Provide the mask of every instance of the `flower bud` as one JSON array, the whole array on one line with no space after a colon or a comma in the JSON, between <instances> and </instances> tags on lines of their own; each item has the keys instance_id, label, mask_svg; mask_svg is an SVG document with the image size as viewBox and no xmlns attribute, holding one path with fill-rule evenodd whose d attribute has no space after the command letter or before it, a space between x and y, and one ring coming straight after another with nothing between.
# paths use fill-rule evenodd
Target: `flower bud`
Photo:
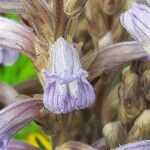
<instances>
[{"instance_id":1,"label":"flower bud","mask_svg":"<svg viewBox=\"0 0 150 150\"><path fill-rule=\"evenodd\" d=\"M103 133L105 140L106 138L107 144L108 144L110 148L115 148L121 144L123 144L125 142L126 136L127 133L125 128L123 127L119 121L115 121L117 122L111 122L105 125L103 129Z\"/></svg>"},{"instance_id":2,"label":"flower bud","mask_svg":"<svg viewBox=\"0 0 150 150\"><path fill-rule=\"evenodd\" d=\"M84 6L87 1L88 0L64 0L64 11L68 16L72 17L78 14L80 14Z\"/></svg>"},{"instance_id":3,"label":"flower bud","mask_svg":"<svg viewBox=\"0 0 150 150\"><path fill-rule=\"evenodd\" d=\"M150 70L146 70L143 74L140 80L141 88L146 99L146 100L150 101Z\"/></svg>"},{"instance_id":4,"label":"flower bud","mask_svg":"<svg viewBox=\"0 0 150 150\"><path fill-rule=\"evenodd\" d=\"M129 132L128 135L127 140L128 142L132 142L140 140L149 139L150 137L150 133L149 135L150 131L150 110L147 109L143 111L141 115L137 118L133 126Z\"/></svg>"},{"instance_id":5,"label":"flower bud","mask_svg":"<svg viewBox=\"0 0 150 150\"><path fill-rule=\"evenodd\" d=\"M55 150L96 150L96 149L86 144L79 142L75 141L72 141L68 142L58 147L57 146Z\"/></svg>"},{"instance_id":6,"label":"flower bud","mask_svg":"<svg viewBox=\"0 0 150 150\"><path fill-rule=\"evenodd\" d=\"M115 86L109 94L105 101L104 102L102 106L101 113L102 124L105 125L105 124L114 120L117 114L117 109L119 101L118 92L118 88L119 90L120 85L116 85L118 86Z\"/></svg>"},{"instance_id":7,"label":"flower bud","mask_svg":"<svg viewBox=\"0 0 150 150\"><path fill-rule=\"evenodd\" d=\"M119 91L120 101L120 105L118 109L118 116L120 121L124 124L131 122L134 119L142 112L145 107L145 103L144 98L140 91L139 78L137 74L131 72L130 69L131 68L125 68L123 71L123 82Z\"/></svg>"}]
</instances>

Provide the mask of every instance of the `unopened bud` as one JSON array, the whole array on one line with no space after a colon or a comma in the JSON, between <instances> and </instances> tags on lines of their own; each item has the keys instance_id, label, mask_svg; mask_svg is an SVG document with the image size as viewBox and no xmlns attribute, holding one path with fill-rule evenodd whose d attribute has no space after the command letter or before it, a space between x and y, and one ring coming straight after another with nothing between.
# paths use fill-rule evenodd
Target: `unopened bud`
<instances>
[{"instance_id":1,"label":"unopened bud","mask_svg":"<svg viewBox=\"0 0 150 150\"><path fill-rule=\"evenodd\" d=\"M72 17L76 15L81 13L84 6L87 1L88 0L64 0L64 11L68 16Z\"/></svg>"},{"instance_id":2,"label":"unopened bud","mask_svg":"<svg viewBox=\"0 0 150 150\"><path fill-rule=\"evenodd\" d=\"M126 128L123 127L119 121L115 121L117 122L111 122L105 125L103 129L103 133L105 140L106 138L107 144L108 144L110 148L115 148L121 144L124 144L127 132L126 133Z\"/></svg>"},{"instance_id":3,"label":"unopened bud","mask_svg":"<svg viewBox=\"0 0 150 150\"><path fill-rule=\"evenodd\" d=\"M138 117L130 131L129 130L127 141L130 142L137 141L141 140L148 139L150 138L150 133L149 135L150 131L150 110L146 109L147 110L144 110L142 114Z\"/></svg>"}]
</instances>

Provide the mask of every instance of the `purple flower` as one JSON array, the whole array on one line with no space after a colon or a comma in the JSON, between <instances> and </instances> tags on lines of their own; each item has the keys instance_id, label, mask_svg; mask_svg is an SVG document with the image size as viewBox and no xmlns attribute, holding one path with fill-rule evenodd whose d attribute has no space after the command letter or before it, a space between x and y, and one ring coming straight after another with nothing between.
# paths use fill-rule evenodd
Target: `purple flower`
<instances>
[{"instance_id":1,"label":"purple flower","mask_svg":"<svg viewBox=\"0 0 150 150\"><path fill-rule=\"evenodd\" d=\"M62 113L66 113L75 110L83 109L89 106L93 102L95 97L93 88L90 84L86 79L87 75L88 76L86 71L82 69L79 58L78 54L74 46L66 42L63 38L59 38L51 47L50 51L50 55L52 60L52 67L50 71L45 70L44 72L43 70L43 75L46 81L46 86L44 90L44 104L46 108L53 112L58 114Z\"/></svg>"},{"instance_id":2,"label":"purple flower","mask_svg":"<svg viewBox=\"0 0 150 150\"><path fill-rule=\"evenodd\" d=\"M22 128L27 124L36 118L39 114L41 108L43 108L42 101L40 100L29 99L29 100L17 102L13 104L12 104L5 108L0 111L0 150L6 150L13 149L17 150L17 146L20 147L22 147L22 149L23 150L25 150L25 148L23 149L24 145L26 147L31 147L25 144L20 144L17 141L17 145L12 144L15 142L11 142L10 139L12 135ZM16 149L14 148L9 148L11 147L15 147L16 145Z\"/></svg>"},{"instance_id":3,"label":"purple flower","mask_svg":"<svg viewBox=\"0 0 150 150\"><path fill-rule=\"evenodd\" d=\"M139 141L134 143L130 143L126 145L122 146L121 146L118 148L114 150L149 150L150 148L150 140L146 140L144 141Z\"/></svg>"},{"instance_id":4,"label":"purple flower","mask_svg":"<svg viewBox=\"0 0 150 150\"><path fill-rule=\"evenodd\" d=\"M13 50L9 48L5 47L1 46L3 47L0 47L0 64L4 65L5 66L9 66L15 63L19 55L19 52L17 50Z\"/></svg>"},{"instance_id":5,"label":"purple flower","mask_svg":"<svg viewBox=\"0 0 150 150\"><path fill-rule=\"evenodd\" d=\"M133 37L136 40L141 44L146 51L150 54L150 43L149 45L150 39L150 21L149 23L150 17L150 8L148 6L140 4L133 4L130 9L123 14L121 15L120 19L123 26Z\"/></svg>"}]
</instances>

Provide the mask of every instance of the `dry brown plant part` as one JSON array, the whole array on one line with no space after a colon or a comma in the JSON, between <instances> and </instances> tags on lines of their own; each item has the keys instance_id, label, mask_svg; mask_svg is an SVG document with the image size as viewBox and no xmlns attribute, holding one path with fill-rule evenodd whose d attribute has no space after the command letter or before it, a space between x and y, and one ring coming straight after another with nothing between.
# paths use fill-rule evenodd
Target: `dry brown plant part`
<instances>
[{"instance_id":1,"label":"dry brown plant part","mask_svg":"<svg viewBox=\"0 0 150 150\"><path fill-rule=\"evenodd\" d=\"M126 67L122 72L122 81L120 85L119 84L109 93L108 97L109 99L104 102L105 105L106 102L107 106L103 105L103 110L104 110L106 106L106 110L110 108L113 112L117 112L117 114L113 115L112 111L107 111L108 114L104 115L103 116L104 124L105 124L103 131L104 136L110 148L116 148L118 144L123 144L122 141L124 141L124 143L129 143L134 142L140 140L145 140L150 138L149 134L150 134L149 124L150 120L149 115L149 88L150 90L149 81L149 65L148 61L141 60L143 61L135 61L130 67ZM124 129L123 129L126 134L118 140L116 140L116 143L111 140L106 128L108 123L109 130L108 131L114 130L113 129L113 127L110 125L116 122L113 120L118 120L121 124ZM113 97L115 97L116 94L117 105L113 105ZM118 90L114 90L116 89L118 85ZM105 123L105 119L107 123L106 125ZM107 102L109 100L110 104ZM112 96L113 92L114 96ZM115 138L113 138L114 140L115 142ZM109 132L112 133L113 135L113 132ZM111 98L112 101L110 101Z\"/></svg>"},{"instance_id":2,"label":"dry brown plant part","mask_svg":"<svg viewBox=\"0 0 150 150\"><path fill-rule=\"evenodd\" d=\"M53 38L54 32L53 34L54 28L54 12L49 8L47 6L43 0L23 0L21 1L20 1L23 8L24 8L28 15L27 19L30 24L31 24L34 29L39 40L45 42L49 43L53 42Z\"/></svg>"},{"instance_id":3,"label":"dry brown plant part","mask_svg":"<svg viewBox=\"0 0 150 150\"><path fill-rule=\"evenodd\" d=\"M63 35L65 26L65 16L63 8L63 4L64 4L63 0L55 0L54 3L55 17L55 27L54 38L55 40L61 36Z\"/></svg>"},{"instance_id":4,"label":"dry brown plant part","mask_svg":"<svg viewBox=\"0 0 150 150\"><path fill-rule=\"evenodd\" d=\"M118 110L119 119L123 124L127 124L131 122L142 112L145 107L145 101L143 96L141 92L139 86L140 88L139 82L139 78L137 74L130 71L130 70L129 66L128 68L124 69L122 75L123 73L123 81L120 88L119 92L120 100L120 104Z\"/></svg>"},{"instance_id":5,"label":"dry brown plant part","mask_svg":"<svg viewBox=\"0 0 150 150\"><path fill-rule=\"evenodd\" d=\"M118 91L120 87L120 84L117 85L113 88L112 89L109 94L108 97L107 97L102 105L101 110L101 114L100 112L102 124L104 125L109 122L111 122L115 120L117 115L117 110L119 103L119 98Z\"/></svg>"},{"instance_id":6,"label":"dry brown plant part","mask_svg":"<svg viewBox=\"0 0 150 150\"><path fill-rule=\"evenodd\" d=\"M108 145L109 145L109 148L117 148L115 147L119 146L119 144L124 144L126 136L127 136L127 132L125 127L123 127L121 123L118 121L114 122L110 122L105 125L103 129L103 135L106 140Z\"/></svg>"},{"instance_id":7,"label":"dry brown plant part","mask_svg":"<svg viewBox=\"0 0 150 150\"><path fill-rule=\"evenodd\" d=\"M59 147L55 147L57 148L54 150L96 150L96 149L86 144L79 142L75 141L72 141L68 142L64 144Z\"/></svg>"},{"instance_id":8,"label":"dry brown plant part","mask_svg":"<svg viewBox=\"0 0 150 150\"><path fill-rule=\"evenodd\" d=\"M99 41L109 32L112 37L112 41L115 43L122 41L127 37L126 34L125 30L122 27L119 20L120 14L128 8L129 2L128 0L121 0L123 1L116 0L112 2L114 2L116 6L114 7L115 11L110 15L107 14L105 10L107 7L111 7L107 4L107 1L95 0L88 0L85 6L85 10L84 11L80 17L79 22L77 29L77 31L74 39L76 40L74 41L81 41L85 44L84 45L82 50L84 55L85 54L90 50L98 47L98 46ZM108 40L110 40L108 36L107 39L108 43L106 42L108 44L113 44ZM103 48L103 44L101 45L99 45L100 47L102 46Z\"/></svg>"},{"instance_id":9,"label":"dry brown plant part","mask_svg":"<svg viewBox=\"0 0 150 150\"><path fill-rule=\"evenodd\" d=\"M133 126L129 132L127 138L127 142L131 142L129 143L136 141L142 140L146 140L150 138L150 127L149 129L150 123L150 111L149 109L145 109L142 113L136 120Z\"/></svg>"}]
</instances>

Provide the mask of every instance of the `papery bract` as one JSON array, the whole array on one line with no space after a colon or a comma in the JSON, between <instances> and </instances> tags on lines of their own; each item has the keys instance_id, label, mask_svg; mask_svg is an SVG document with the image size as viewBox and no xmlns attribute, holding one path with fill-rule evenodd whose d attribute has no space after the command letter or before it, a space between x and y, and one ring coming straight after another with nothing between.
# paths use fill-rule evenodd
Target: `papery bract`
<instances>
[{"instance_id":1,"label":"papery bract","mask_svg":"<svg viewBox=\"0 0 150 150\"><path fill-rule=\"evenodd\" d=\"M133 4L130 9L123 14L122 14L120 19L123 26L134 38L135 39L142 44L143 48L150 54L150 43L149 45L150 39L150 21L149 23L150 17L150 8L148 6L140 4Z\"/></svg>"},{"instance_id":2,"label":"papery bract","mask_svg":"<svg viewBox=\"0 0 150 150\"><path fill-rule=\"evenodd\" d=\"M46 71L43 72L43 75L46 81L46 86L44 90L44 103L45 107L49 109L51 111L58 114L62 113L66 113L71 111L85 108L89 106L93 101L95 96L94 95L94 91L92 87L88 81L86 80L87 74L87 72L83 70L80 63L78 54L75 48L70 44L66 42L63 38L59 38L51 47L50 51L50 55L52 60L52 67L50 72Z\"/></svg>"}]
</instances>

